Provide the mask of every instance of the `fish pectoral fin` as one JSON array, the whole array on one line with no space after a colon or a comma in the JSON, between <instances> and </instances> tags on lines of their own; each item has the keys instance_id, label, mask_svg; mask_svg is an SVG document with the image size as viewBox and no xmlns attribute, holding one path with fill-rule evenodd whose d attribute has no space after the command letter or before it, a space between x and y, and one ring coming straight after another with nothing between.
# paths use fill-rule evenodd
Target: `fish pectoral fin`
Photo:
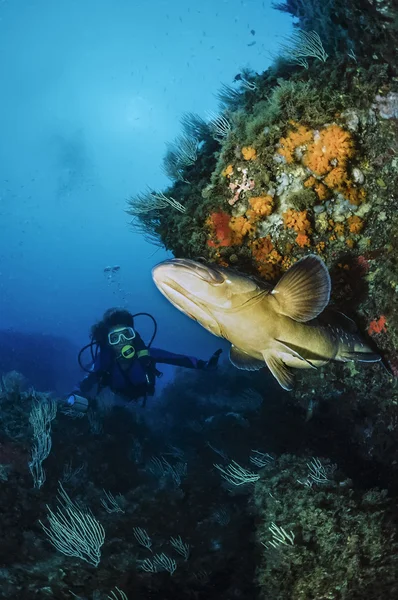
<instances>
[{"instance_id":1,"label":"fish pectoral fin","mask_svg":"<svg viewBox=\"0 0 398 600\"><path fill-rule=\"evenodd\" d=\"M281 351L287 351L295 357L301 360L307 364L310 368L317 369L317 367L310 362L311 361L307 359L300 354L293 346L286 342L283 342L277 339L275 340L280 347Z\"/></svg>"},{"instance_id":2,"label":"fish pectoral fin","mask_svg":"<svg viewBox=\"0 0 398 600\"><path fill-rule=\"evenodd\" d=\"M229 357L232 364L237 368L242 370L246 370L253 371L258 370L264 367L263 361L250 356L250 355L233 345L232 345L230 349Z\"/></svg>"},{"instance_id":3,"label":"fish pectoral fin","mask_svg":"<svg viewBox=\"0 0 398 600\"><path fill-rule=\"evenodd\" d=\"M325 308L329 302L331 286L330 277L328 270L322 260L315 255L308 255L295 263L283 276L271 293L275 299L278 306L279 313L289 317L299 322L305 322L316 318Z\"/></svg>"},{"instance_id":4,"label":"fish pectoral fin","mask_svg":"<svg viewBox=\"0 0 398 600\"><path fill-rule=\"evenodd\" d=\"M282 388L288 391L292 391L294 384L294 377L292 373L280 358L274 352L268 351L263 351L263 354L265 362L274 377L275 377Z\"/></svg>"}]
</instances>

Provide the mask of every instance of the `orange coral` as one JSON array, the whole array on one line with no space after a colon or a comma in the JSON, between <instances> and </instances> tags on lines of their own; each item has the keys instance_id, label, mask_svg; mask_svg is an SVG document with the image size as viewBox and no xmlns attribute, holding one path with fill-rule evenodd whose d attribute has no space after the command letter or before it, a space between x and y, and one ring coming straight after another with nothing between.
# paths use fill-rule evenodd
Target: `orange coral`
<instances>
[{"instance_id":1,"label":"orange coral","mask_svg":"<svg viewBox=\"0 0 398 600\"><path fill-rule=\"evenodd\" d=\"M386 318L383 314L379 318L371 321L368 328L368 334L371 335L378 334L382 332L386 332L386 327L387 323Z\"/></svg>"},{"instance_id":2,"label":"orange coral","mask_svg":"<svg viewBox=\"0 0 398 600\"><path fill-rule=\"evenodd\" d=\"M347 221L349 228L350 233L357 234L359 234L362 230L364 226L364 224L363 220L359 217L355 215L353 215L347 219Z\"/></svg>"},{"instance_id":3,"label":"orange coral","mask_svg":"<svg viewBox=\"0 0 398 600\"><path fill-rule=\"evenodd\" d=\"M249 198L249 203L252 209L248 209L246 213L247 217L252 220L256 220L262 217L269 216L272 212L274 204L273 198L269 195L255 197Z\"/></svg>"},{"instance_id":4,"label":"orange coral","mask_svg":"<svg viewBox=\"0 0 398 600\"><path fill-rule=\"evenodd\" d=\"M303 248L303 247L310 246L310 240L307 234L303 233L299 233L296 238L296 242L299 246Z\"/></svg>"},{"instance_id":5,"label":"orange coral","mask_svg":"<svg viewBox=\"0 0 398 600\"><path fill-rule=\"evenodd\" d=\"M247 147L242 147L242 153L244 160L248 161L251 160L255 160L257 156L256 149L250 146L245 146Z\"/></svg>"}]
</instances>

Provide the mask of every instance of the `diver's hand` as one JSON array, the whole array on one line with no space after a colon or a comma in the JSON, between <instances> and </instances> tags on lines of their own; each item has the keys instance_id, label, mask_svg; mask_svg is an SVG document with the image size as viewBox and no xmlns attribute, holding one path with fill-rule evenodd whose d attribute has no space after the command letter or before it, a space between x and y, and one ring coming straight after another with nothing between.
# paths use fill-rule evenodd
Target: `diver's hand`
<instances>
[{"instance_id":1,"label":"diver's hand","mask_svg":"<svg viewBox=\"0 0 398 600\"><path fill-rule=\"evenodd\" d=\"M217 351L213 353L213 354L208 361L203 361L202 360L203 364L202 368L205 370L213 370L217 369L220 355L222 353L222 349L218 349Z\"/></svg>"}]
</instances>

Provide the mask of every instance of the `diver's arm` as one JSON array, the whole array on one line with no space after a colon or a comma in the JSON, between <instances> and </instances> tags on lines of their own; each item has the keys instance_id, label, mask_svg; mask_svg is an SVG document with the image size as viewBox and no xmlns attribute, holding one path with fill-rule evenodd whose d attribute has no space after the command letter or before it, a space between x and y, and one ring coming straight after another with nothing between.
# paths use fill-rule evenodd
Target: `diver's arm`
<instances>
[{"instance_id":1,"label":"diver's arm","mask_svg":"<svg viewBox=\"0 0 398 600\"><path fill-rule=\"evenodd\" d=\"M166 364L188 368L197 369L211 369L217 367L218 360L222 350L217 350L208 361L206 361L189 356L170 352L159 348L149 348L149 354L155 363Z\"/></svg>"},{"instance_id":2,"label":"diver's arm","mask_svg":"<svg viewBox=\"0 0 398 600\"><path fill-rule=\"evenodd\" d=\"M100 376L100 371L96 371L94 370L86 375L82 381L81 381L76 389L76 393L80 393L83 395L89 395L93 387L99 382Z\"/></svg>"},{"instance_id":3,"label":"diver's arm","mask_svg":"<svg viewBox=\"0 0 398 600\"><path fill-rule=\"evenodd\" d=\"M90 397L90 393L99 382L102 374L100 367L100 360L98 356L92 365L91 370L86 375L67 396L67 397L63 399L63 403L68 407L80 412L86 412L88 408L94 401L94 399Z\"/></svg>"},{"instance_id":4,"label":"diver's arm","mask_svg":"<svg viewBox=\"0 0 398 600\"><path fill-rule=\"evenodd\" d=\"M94 386L98 383L100 374L99 372L93 371L88 374L67 396L61 399L61 403L66 407L78 412L86 412L89 407L93 403L94 399L90 398L90 392Z\"/></svg>"}]
</instances>

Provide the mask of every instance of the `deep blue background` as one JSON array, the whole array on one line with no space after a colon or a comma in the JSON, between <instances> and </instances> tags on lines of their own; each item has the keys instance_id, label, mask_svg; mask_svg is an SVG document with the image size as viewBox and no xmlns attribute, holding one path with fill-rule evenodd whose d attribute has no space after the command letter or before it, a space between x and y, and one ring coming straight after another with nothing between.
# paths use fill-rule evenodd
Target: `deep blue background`
<instances>
[{"instance_id":1,"label":"deep blue background","mask_svg":"<svg viewBox=\"0 0 398 600\"><path fill-rule=\"evenodd\" d=\"M184 112L195 112L206 118L206 111L217 111L216 94L222 83L232 84L234 77L244 65L260 72L268 67L282 37L292 30L289 17L272 9L269 0L202 0L160 1L138 0L4 0L0 5L0 329L12 329L14 333L1 337L0 369L10 368L10 346L16 367L31 371L32 360L70 371L71 349L86 344L89 327L110 306L123 304L134 312L144 310L154 313L160 325L156 345L205 358L219 346L219 341L167 303L151 281L151 266L167 256L130 231L125 210L127 197L145 189L146 185L161 189L167 182L161 168L166 143L181 133L179 120ZM103 268L117 264L121 267L117 278L107 279ZM45 348L42 354L38 349L40 338ZM55 343L56 351L47 352Z\"/></svg>"}]
</instances>

